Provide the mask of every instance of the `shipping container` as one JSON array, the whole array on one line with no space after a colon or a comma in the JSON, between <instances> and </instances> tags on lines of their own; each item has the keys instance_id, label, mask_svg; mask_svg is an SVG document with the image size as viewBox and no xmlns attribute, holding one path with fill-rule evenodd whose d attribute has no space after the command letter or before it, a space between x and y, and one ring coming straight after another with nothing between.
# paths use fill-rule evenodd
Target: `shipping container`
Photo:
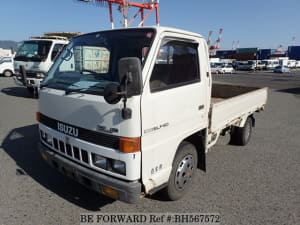
<instances>
[{"instance_id":1,"label":"shipping container","mask_svg":"<svg viewBox=\"0 0 300 225\"><path fill-rule=\"evenodd\" d=\"M269 57L270 55L275 54L275 49L260 49L258 55L259 53L258 59L260 60L269 59Z\"/></svg>"},{"instance_id":2,"label":"shipping container","mask_svg":"<svg viewBox=\"0 0 300 225\"><path fill-rule=\"evenodd\" d=\"M260 48L238 48L237 51L237 53L258 53L259 49Z\"/></svg>"},{"instance_id":3,"label":"shipping container","mask_svg":"<svg viewBox=\"0 0 300 225\"><path fill-rule=\"evenodd\" d=\"M239 61L252 60L256 60L258 55L257 53L238 53L234 55L234 59L235 59Z\"/></svg>"},{"instance_id":4,"label":"shipping container","mask_svg":"<svg viewBox=\"0 0 300 225\"><path fill-rule=\"evenodd\" d=\"M219 50L216 52L216 56L222 59L232 59L234 55L235 53L236 55L236 50Z\"/></svg>"},{"instance_id":5,"label":"shipping container","mask_svg":"<svg viewBox=\"0 0 300 225\"><path fill-rule=\"evenodd\" d=\"M285 55L286 54L276 53L276 49L260 49L258 53L258 59L260 60L269 59L273 57L284 57Z\"/></svg>"},{"instance_id":6,"label":"shipping container","mask_svg":"<svg viewBox=\"0 0 300 225\"><path fill-rule=\"evenodd\" d=\"M288 49L288 56L290 59L299 60L300 60L300 46L289 46Z\"/></svg>"}]
</instances>

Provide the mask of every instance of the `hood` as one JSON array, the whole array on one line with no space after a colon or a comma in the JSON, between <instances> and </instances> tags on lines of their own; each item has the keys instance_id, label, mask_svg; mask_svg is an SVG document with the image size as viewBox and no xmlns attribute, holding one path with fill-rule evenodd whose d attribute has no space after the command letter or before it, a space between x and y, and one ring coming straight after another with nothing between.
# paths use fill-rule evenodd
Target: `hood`
<instances>
[{"instance_id":1,"label":"hood","mask_svg":"<svg viewBox=\"0 0 300 225\"><path fill-rule=\"evenodd\" d=\"M127 100L127 107L131 108L132 112L132 118L125 120L122 117L123 102L121 100L118 104L111 105L107 103L102 96L79 93L71 93L66 96L65 91L47 88L43 88L40 92L39 105L39 112L52 119L57 121L57 123L63 123L90 130L112 135L128 137L137 137L141 136L140 125L140 104L139 97L133 97Z\"/></svg>"}]
</instances>

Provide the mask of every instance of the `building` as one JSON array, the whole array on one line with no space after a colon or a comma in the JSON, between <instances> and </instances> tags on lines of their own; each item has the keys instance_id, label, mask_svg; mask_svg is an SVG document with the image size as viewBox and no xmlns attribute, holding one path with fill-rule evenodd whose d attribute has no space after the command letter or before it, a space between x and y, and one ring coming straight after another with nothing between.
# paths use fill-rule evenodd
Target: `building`
<instances>
[{"instance_id":1,"label":"building","mask_svg":"<svg viewBox=\"0 0 300 225\"><path fill-rule=\"evenodd\" d=\"M13 55L11 54L11 50L10 49L6 49L0 48L0 57L9 56Z\"/></svg>"}]
</instances>

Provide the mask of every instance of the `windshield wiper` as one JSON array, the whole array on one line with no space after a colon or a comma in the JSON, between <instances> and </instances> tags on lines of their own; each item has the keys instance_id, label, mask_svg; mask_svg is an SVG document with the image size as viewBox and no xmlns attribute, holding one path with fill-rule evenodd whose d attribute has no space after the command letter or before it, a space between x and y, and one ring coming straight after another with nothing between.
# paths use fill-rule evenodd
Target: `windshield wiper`
<instances>
[{"instance_id":1,"label":"windshield wiper","mask_svg":"<svg viewBox=\"0 0 300 225\"><path fill-rule=\"evenodd\" d=\"M54 83L56 83L61 84L74 86L78 87L79 86L71 83L70 83L62 81L58 81ZM51 84L53 84L53 82L51 82L47 84L42 84L40 85L40 89L45 88L43 87L47 87Z\"/></svg>"},{"instance_id":2,"label":"windshield wiper","mask_svg":"<svg viewBox=\"0 0 300 225\"><path fill-rule=\"evenodd\" d=\"M79 88L77 89L69 89L65 90L65 94L67 95L73 92L79 92L86 89L87 88Z\"/></svg>"},{"instance_id":3,"label":"windshield wiper","mask_svg":"<svg viewBox=\"0 0 300 225\"><path fill-rule=\"evenodd\" d=\"M56 81L55 83L67 85L79 87L78 85L71 83L63 81Z\"/></svg>"},{"instance_id":4,"label":"windshield wiper","mask_svg":"<svg viewBox=\"0 0 300 225\"><path fill-rule=\"evenodd\" d=\"M105 88L102 86L94 85L87 88L85 88L71 89L65 90L65 94L67 95L73 92L79 92L79 93L83 90L87 90L91 88L92 90L92 88L101 89L103 90Z\"/></svg>"}]
</instances>

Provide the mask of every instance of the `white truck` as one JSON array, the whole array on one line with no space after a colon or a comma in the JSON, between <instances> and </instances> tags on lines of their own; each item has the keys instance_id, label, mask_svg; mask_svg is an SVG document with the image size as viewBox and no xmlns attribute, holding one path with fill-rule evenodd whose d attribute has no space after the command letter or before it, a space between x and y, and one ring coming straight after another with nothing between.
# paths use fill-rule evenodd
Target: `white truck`
<instances>
[{"instance_id":1,"label":"white truck","mask_svg":"<svg viewBox=\"0 0 300 225\"><path fill-rule=\"evenodd\" d=\"M276 69L274 68L280 65L280 64L278 59L269 59L265 60L262 60L262 61L265 65L265 69L267 70L271 70Z\"/></svg>"},{"instance_id":2,"label":"white truck","mask_svg":"<svg viewBox=\"0 0 300 225\"><path fill-rule=\"evenodd\" d=\"M0 58L0 74L2 74L6 77L9 77L13 75L14 73L13 61L13 57L4 57Z\"/></svg>"},{"instance_id":3,"label":"white truck","mask_svg":"<svg viewBox=\"0 0 300 225\"><path fill-rule=\"evenodd\" d=\"M150 195L160 190L164 190L169 199L178 200L191 188L197 168L205 170L205 156L208 151L217 141L219 136L230 132L232 144L243 145L248 143L254 123L254 113L264 109L267 99L267 88L246 87L226 84L212 84L208 47L203 37L196 33L165 27L147 27L119 29L90 33L74 38L54 63L41 86L37 116L40 138L39 149L43 158L52 166L67 176L100 193L128 203L135 202L142 196Z\"/></svg>"},{"instance_id":4,"label":"white truck","mask_svg":"<svg viewBox=\"0 0 300 225\"><path fill-rule=\"evenodd\" d=\"M35 93L36 94L41 82L46 76L48 71L52 65L57 55L59 54L63 47L69 43L69 38L82 33L76 32L58 32L54 33L45 33L45 36L32 37L30 40L24 41L22 45L19 48L14 59L14 68L17 75L13 78L17 84L22 86L26 86L28 90L31 94ZM23 69L20 68L23 67Z\"/></svg>"}]
</instances>

